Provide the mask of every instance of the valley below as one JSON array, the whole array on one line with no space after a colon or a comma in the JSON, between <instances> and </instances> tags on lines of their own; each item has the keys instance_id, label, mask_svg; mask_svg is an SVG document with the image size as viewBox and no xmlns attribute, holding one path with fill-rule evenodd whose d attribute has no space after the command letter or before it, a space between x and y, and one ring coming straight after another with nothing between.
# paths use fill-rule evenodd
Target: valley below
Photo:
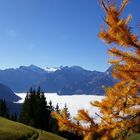
<instances>
[{"instance_id":1,"label":"valley below","mask_svg":"<svg viewBox=\"0 0 140 140\"><path fill-rule=\"evenodd\" d=\"M104 97L105 96L93 95L69 95L61 96L56 93L45 93L45 95L47 103L51 102L49 101L51 100L54 107L58 104L60 108L60 109L64 109L63 108L65 105L66 104L68 108L68 110L70 113L71 117L77 116L76 115L78 110L81 109L85 109L89 110L90 114L96 118L98 117L94 114L97 113L99 113L99 111L97 107L93 107L90 103L92 101L101 101ZM15 103L23 103L27 93L17 93L15 94L22 98L21 99L17 102Z\"/></svg>"}]
</instances>

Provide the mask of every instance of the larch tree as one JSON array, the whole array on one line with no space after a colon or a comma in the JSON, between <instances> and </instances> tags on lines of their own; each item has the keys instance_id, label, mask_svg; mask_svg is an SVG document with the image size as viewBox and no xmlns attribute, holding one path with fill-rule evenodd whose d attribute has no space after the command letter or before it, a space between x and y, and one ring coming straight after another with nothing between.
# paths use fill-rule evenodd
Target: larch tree
<instances>
[{"instance_id":1,"label":"larch tree","mask_svg":"<svg viewBox=\"0 0 140 140\"><path fill-rule=\"evenodd\" d=\"M119 82L114 85L113 87L105 88L106 95L104 99L100 102L96 101L91 103L91 105L96 106L100 109L101 115L95 114L100 118L101 122L97 124L94 118L90 116L87 110L79 110L76 118L72 120L68 119L66 115L62 111L61 115L55 112L54 114L58 121L59 126L61 130L65 130L75 132L79 131L79 134L84 136L84 140L126 140L131 135L135 133L140 133L140 96L139 92L140 86L140 43L137 35L133 34L131 29L129 26L129 22L132 18L131 14L126 18L122 18L121 14L128 3L128 0L123 0L119 8L116 1L111 2L110 0L100 0L100 3L105 13L105 25L101 26L101 30L99 34L99 38L106 42L109 45L113 44L116 47L111 47L109 50L109 54L113 57L109 62L113 65L113 70L112 75L113 73L114 78L117 78ZM82 123L77 125L75 119ZM84 122L88 125L83 125Z\"/></svg>"}]
</instances>

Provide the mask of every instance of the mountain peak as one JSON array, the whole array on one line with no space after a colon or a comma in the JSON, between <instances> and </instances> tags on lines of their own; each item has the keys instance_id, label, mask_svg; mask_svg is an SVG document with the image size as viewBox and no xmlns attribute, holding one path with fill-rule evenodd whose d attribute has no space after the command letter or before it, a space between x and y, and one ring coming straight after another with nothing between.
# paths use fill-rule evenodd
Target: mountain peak
<instances>
[{"instance_id":1,"label":"mountain peak","mask_svg":"<svg viewBox=\"0 0 140 140\"><path fill-rule=\"evenodd\" d=\"M69 68L72 68L76 70L84 70L82 67L78 66L74 65L76 66L72 66Z\"/></svg>"},{"instance_id":2,"label":"mountain peak","mask_svg":"<svg viewBox=\"0 0 140 140\"><path fill-rule=\"evenodd\" d=\"M51 67L53 68L46 67L45 70L46 71L50 73L50 72L54 72L60 69L59 67Z\"/></svg>"},{"instance_id":3,"label":"mountain peak","mask_svg":"<svg viewBox=\"0 0 140 140\"><path fill-rule=\"evenodd\" d=\"M112 67L114 66L110 66L105 72L105 74L110 75L112 74Z\"/></svg>"},{"instance_id":4,"label":"mountain peak","mask_svg":"<svg viewBox=\"0 0 140 140\"><path fill-rule=\"evenodd\" d=\"M33 64L32 64L27 67L34 68L41 68Z\"/></svg>"},{"instance_id":5,"label":"mountain peak","mask_svg":"<svg viewBox=\"0 0 140 140\"><path fill-rule=\"evenodd\" d=\"M41 73L45 71L45 70L35 65L32 64L28 66L20 66L19 69L21 70L28 71L29 70L30 71L37 72Z\"/></svg>"}]
</instances>

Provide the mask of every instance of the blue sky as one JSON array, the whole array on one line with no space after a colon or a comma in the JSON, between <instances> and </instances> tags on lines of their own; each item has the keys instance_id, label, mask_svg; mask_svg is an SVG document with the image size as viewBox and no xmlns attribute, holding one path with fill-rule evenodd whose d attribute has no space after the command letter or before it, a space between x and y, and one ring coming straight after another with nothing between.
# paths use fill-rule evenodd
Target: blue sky
<instances>
[{"instance_id":1,"label":"blue sky","mask_svg":"<svg viewBox=\"0 0 140 140\"><path fill-rule=\"evenodd\" d=\"M103 22L104 13L103 12L99 5L98 0L0 0L0 65L1 69L12 67L18 67L21 65L27 65L34 64L41 67L51 67L79 65L86 69L93 70L105 71L109 67L108 60L107 48L103 42L98 38L98 33L100 29L100 26ZM133 20L130 25L135 27L140 17L139 13L140 9L140 1L136 0L131 0L124 13L124 16L130 13L133 15ZM134 30L138 33L140 32Z\"/></svg>"}]
</instances>

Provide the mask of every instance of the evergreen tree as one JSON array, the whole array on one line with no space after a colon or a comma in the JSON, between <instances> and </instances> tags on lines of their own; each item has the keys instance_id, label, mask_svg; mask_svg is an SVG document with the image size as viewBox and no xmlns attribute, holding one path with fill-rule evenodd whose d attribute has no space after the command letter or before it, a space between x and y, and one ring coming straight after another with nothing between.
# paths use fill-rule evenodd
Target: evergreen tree
<instances>
[{"instance_id":1,"label":"evergreen tree","mask_svg":"<svg viewBox=\"0 0 140 140\"><path fill-rule=\"evenodd\" d=\"M40 87L39 87L37 91L34 89L30 88L29 92L26 97L24 102L23 105L20 117L20 120L21 122L35 127L38 128L46 130L49 130L50 128L49 123L51 115L51 112L48 107L47 104L45 96L43 92L41 92Z\"/></svg>"},{"instance_id":2,"label":"evergreen tree","mask_svg":"<svg viewBox=\"0 0 140 140\"><path fill-rule=\"evenodd\" d=\"M7 118L9 117L8 109L6 103L6 101L1 99L0 100L0 116Z\"/></svg>"},{"instance_id":3,"label":"evergreen tree","mask_svg":"<svg viewBox=\"0 0 140 140\"><path fill-rule=\"evenodd\" d=\"M17 114L15 113L11 115L10 119L14 121L15 121L19 120L17 118Z\"/></svg>"},{"instance_id":4,"label":"evergreen tree","mask_svg":"<svg viewBox=\"0 0 140 140\"><path fill-rule=\"evenodd\" d=\"M54 111L54 108L52 104L52 103L51 99L48 105L48 107L51 112Z\"/></svg>"},{"instance_id":5,"label":"evergreen tree","mask_svg":"<svg viewBox=\"0 0 140 140\"><path fill-rule=\"evenodd\" d=\"M67 104L65 104L63 110L67 116L68 119L70 119L70 114L68 110Z\"/></svg>"},{"instance_id":6,"label":"evergreen tree","mask_svg":"<svg viewBox=\"0 0 140 140\"><path fill-rule=\"evenodd\" d=\"M29 122L31 118L31 108L29 100L30 100L29 95L29 93L27 93L27 94L24 101L22 106L22 110L20 114L20 122L27 124L29 124ZM32 94L32 90L30 88L30 94Z\"/></svg>"},{"instance_id":7,"label":"evergreen tree","mask_svg":"<svg viewBox=\"0 0 140 140\"><path fill-rule=\"evenodd\" d=\"M60 109L58 103L57 103L55 108L55 112L60 113Z\"/></svg>"}]
</instances>

